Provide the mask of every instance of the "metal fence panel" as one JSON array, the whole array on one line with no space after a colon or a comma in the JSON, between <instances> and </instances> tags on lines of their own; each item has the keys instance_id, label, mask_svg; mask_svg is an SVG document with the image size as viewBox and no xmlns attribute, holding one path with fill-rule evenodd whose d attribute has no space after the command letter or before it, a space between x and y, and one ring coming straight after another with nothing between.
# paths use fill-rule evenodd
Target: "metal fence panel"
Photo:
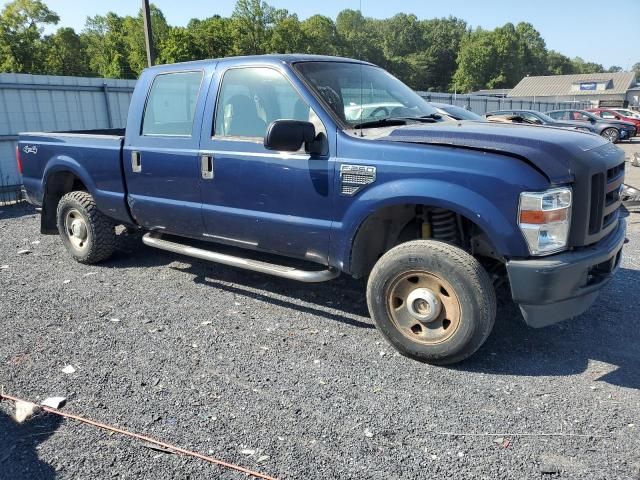
<instances>
[{"instance_id":1,"label":"metal fence panel","mask_svg":"<svg viewBox=\"0 0 640 480\"><path fill-rule=\"evenodd\" d=\"M463 107L481 115L491 111L509 109L527 109L536 110L544 112L557 109L569 108L584 109L591 108L591 103L587 101L577 102L547 102L521 98L504 98L481 96L468 95L464 94L459 95L446 93L430 92L416 92L429 102L446 103Z\"/></svg>"},{"instance_id":2,"label":"metal fence panel","mask_svg":"<svg viewBox=\"0 0 640 480\"><path fill-rule=\"evenodd\" d=\"M15 160L15 143L18 133L24 131L58 131L124 127L135 80L109 79L2 73L0 77L0 202L9 201L15 197L20 188L21 180Z\"/></svg>"}]
</instances>

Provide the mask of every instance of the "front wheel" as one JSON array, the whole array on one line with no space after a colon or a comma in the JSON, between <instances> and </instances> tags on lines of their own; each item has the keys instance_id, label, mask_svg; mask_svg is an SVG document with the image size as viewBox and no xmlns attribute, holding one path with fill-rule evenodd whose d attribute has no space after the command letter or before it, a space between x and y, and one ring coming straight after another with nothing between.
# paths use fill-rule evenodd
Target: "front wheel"
<instances>
[{"instance_id":1,"label":"front wheel","mask_svg":"<svg viewBox=\"0 0 640 480\"><path fill-rule=\"evenodd\" d=\"M75 260L81 263L92 264L105 260L113 254L116 244L115 227L112 221L99 211L92 196L88 193L83 191L74 191L65 195L60 199L57 209L57 225L59 233L67 250Z\"/></svg>"},{"instance_id":2,"label":"front wheel","mask_svg":"<svg viewBox=\"0 0 640 480\"><path fill-rule=\"evenodd\" d=\"M401 354L417 360L440 365L459 362L470 356L484 343L494 324L496 312L495 291L486 271L474 257L453 245L431 240L416 240L399 245L388 252L376 263L369 278L367 288L367 300L370 313L380 332Z\"/></svg>"},{"instance_id":3,"label":"front wheel","mask_svg":"<svg viewBox=\"0 0 640 480\"><path fill-rule=\"evenodd\" d=\"M620 135L619 131L615 128L606 128L601 134L601 136L608 140L612 143L616 143L619 141Z\"/></svg>"}]
</instances>

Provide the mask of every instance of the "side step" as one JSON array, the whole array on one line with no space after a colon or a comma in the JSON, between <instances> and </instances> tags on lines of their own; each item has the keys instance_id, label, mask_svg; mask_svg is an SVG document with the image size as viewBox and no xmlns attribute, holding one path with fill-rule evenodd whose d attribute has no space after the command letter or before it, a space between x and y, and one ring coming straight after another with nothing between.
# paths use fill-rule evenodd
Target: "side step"
<instances>
[{"instance_id":1,"label":"side step","mask_svg":"<svg viewBox=\"0 0 640 480\"><path fill-rule=\"evenodd\" d=\"M163 239L161 234L152 232L144 235L142 239L144 244L153 247L168 251L222 264L303 282L310 283L316 283L328 281L336 278L340 275L340 271L333 268L317 271L309 271L301 270L291 267L283 266L224 254L189 246Z\"/></svg>"}]
</instances>

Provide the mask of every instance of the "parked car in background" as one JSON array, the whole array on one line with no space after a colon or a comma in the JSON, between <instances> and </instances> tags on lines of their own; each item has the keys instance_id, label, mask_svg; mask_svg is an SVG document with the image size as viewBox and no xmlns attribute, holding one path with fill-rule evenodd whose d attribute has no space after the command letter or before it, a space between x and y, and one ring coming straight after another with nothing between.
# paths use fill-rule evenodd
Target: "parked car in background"
<instances>
[{"instance_id":1,"label":"parked car in background","mask_svg":"<svg viewBox=\"0 0 640 480\"><path fill-rule=\"evenodd\" d=\"M623 114L613 109L603 108L597 108L595 109L588 109L587 111L592 113L597 116L606 120L619 120L633 124L636 128L636 132L640 127L640 116L636 117L628 115Z\"/></svg>"},{"instance_id":2,"label":"parked car in background","mask_svg":"<svg viewBox=\"0 0 640 480\"><path fill-rule=\"evenodd\" d=\"M632 118L640 119L640 111L636 111L627 109L619 109L615 108L611 110L619 113L624 116Z\"/></svg>"},{"instance_id":3,"label":"parked car in background","mask_svg":"<svg viewBox=\"0 0 640 480\"><path fill-rule=\"evenodd\" d=\"M583 110L567 109L548 112L546 113L555 120L577 121L586 125L590 125L594 127L596 132L613 143L616 143L621 140L627 140L636 135L637 130L634 124L617 120L612 120L601 118L589 112Z\"/></svg>"},{"instance_id":4,"label":"parked car in background","mask_svg":"<svg viewBox=\"0 0 640 480\"><path fill-rule=\"evenodd\" d=\"M456 120L466 120L485 121L485 118L473 112L462 107L457 106L449 104L441 103L429 102L439 113L448 116Z\"/></svg>"},{"instance_id":5,"label":"parked car in background","mask_svg":"<svg viewBox=\"0 0 640 480\"><path fill-rule=\"evenodd\" d=\"M535 125L541 125L565 128L581 131L596 133L596 129L592 125L587 125L583 122L564 120L557 120L541 112L530 110L502 110L486 113L485 116L489 121L505 121L513 123L523 123Z\"/></svg>"}]
</instances>

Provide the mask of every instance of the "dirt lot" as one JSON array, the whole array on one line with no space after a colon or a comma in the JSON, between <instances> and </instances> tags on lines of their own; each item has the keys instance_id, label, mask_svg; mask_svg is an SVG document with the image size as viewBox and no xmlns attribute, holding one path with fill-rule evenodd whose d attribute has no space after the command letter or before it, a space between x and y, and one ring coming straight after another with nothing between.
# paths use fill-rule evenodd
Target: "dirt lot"
<instances>
[{"instance_id":1,"label":"dirt lot","mask_svg":"<svg viewBox=\"0 0 640 480\"><path fill-rule=\"evenodd\" d=\"M502 301L494 333L474 358L454 368L431 367L402 358L383 342L367 315L361 283L344 278L323 285L304 285L205 263L142 247L132 255L120 254L104 265L88 267L73 263L56 237L38 235L38 216L25 205L0 208L0 383L7 393L36 401L52 395L68 396L68 411L133 430L282 478L311 479L348 478L509 478L640 479L640 303L640 213L629 213L629 239L622 268L591 310L579 319L539 330L526 328L513 305ZM158 452L123 437L47 416L18 427L9 419L10 403L0 405L0 479L124 479L245 478L197 460ZM640 168L628 166L629 183L640 185ZM640 142L622 148L640 151ZM69 364L76 373L61 372ZM31 254L16 253L27 247Z\"/></svg>"}]
</instances>

